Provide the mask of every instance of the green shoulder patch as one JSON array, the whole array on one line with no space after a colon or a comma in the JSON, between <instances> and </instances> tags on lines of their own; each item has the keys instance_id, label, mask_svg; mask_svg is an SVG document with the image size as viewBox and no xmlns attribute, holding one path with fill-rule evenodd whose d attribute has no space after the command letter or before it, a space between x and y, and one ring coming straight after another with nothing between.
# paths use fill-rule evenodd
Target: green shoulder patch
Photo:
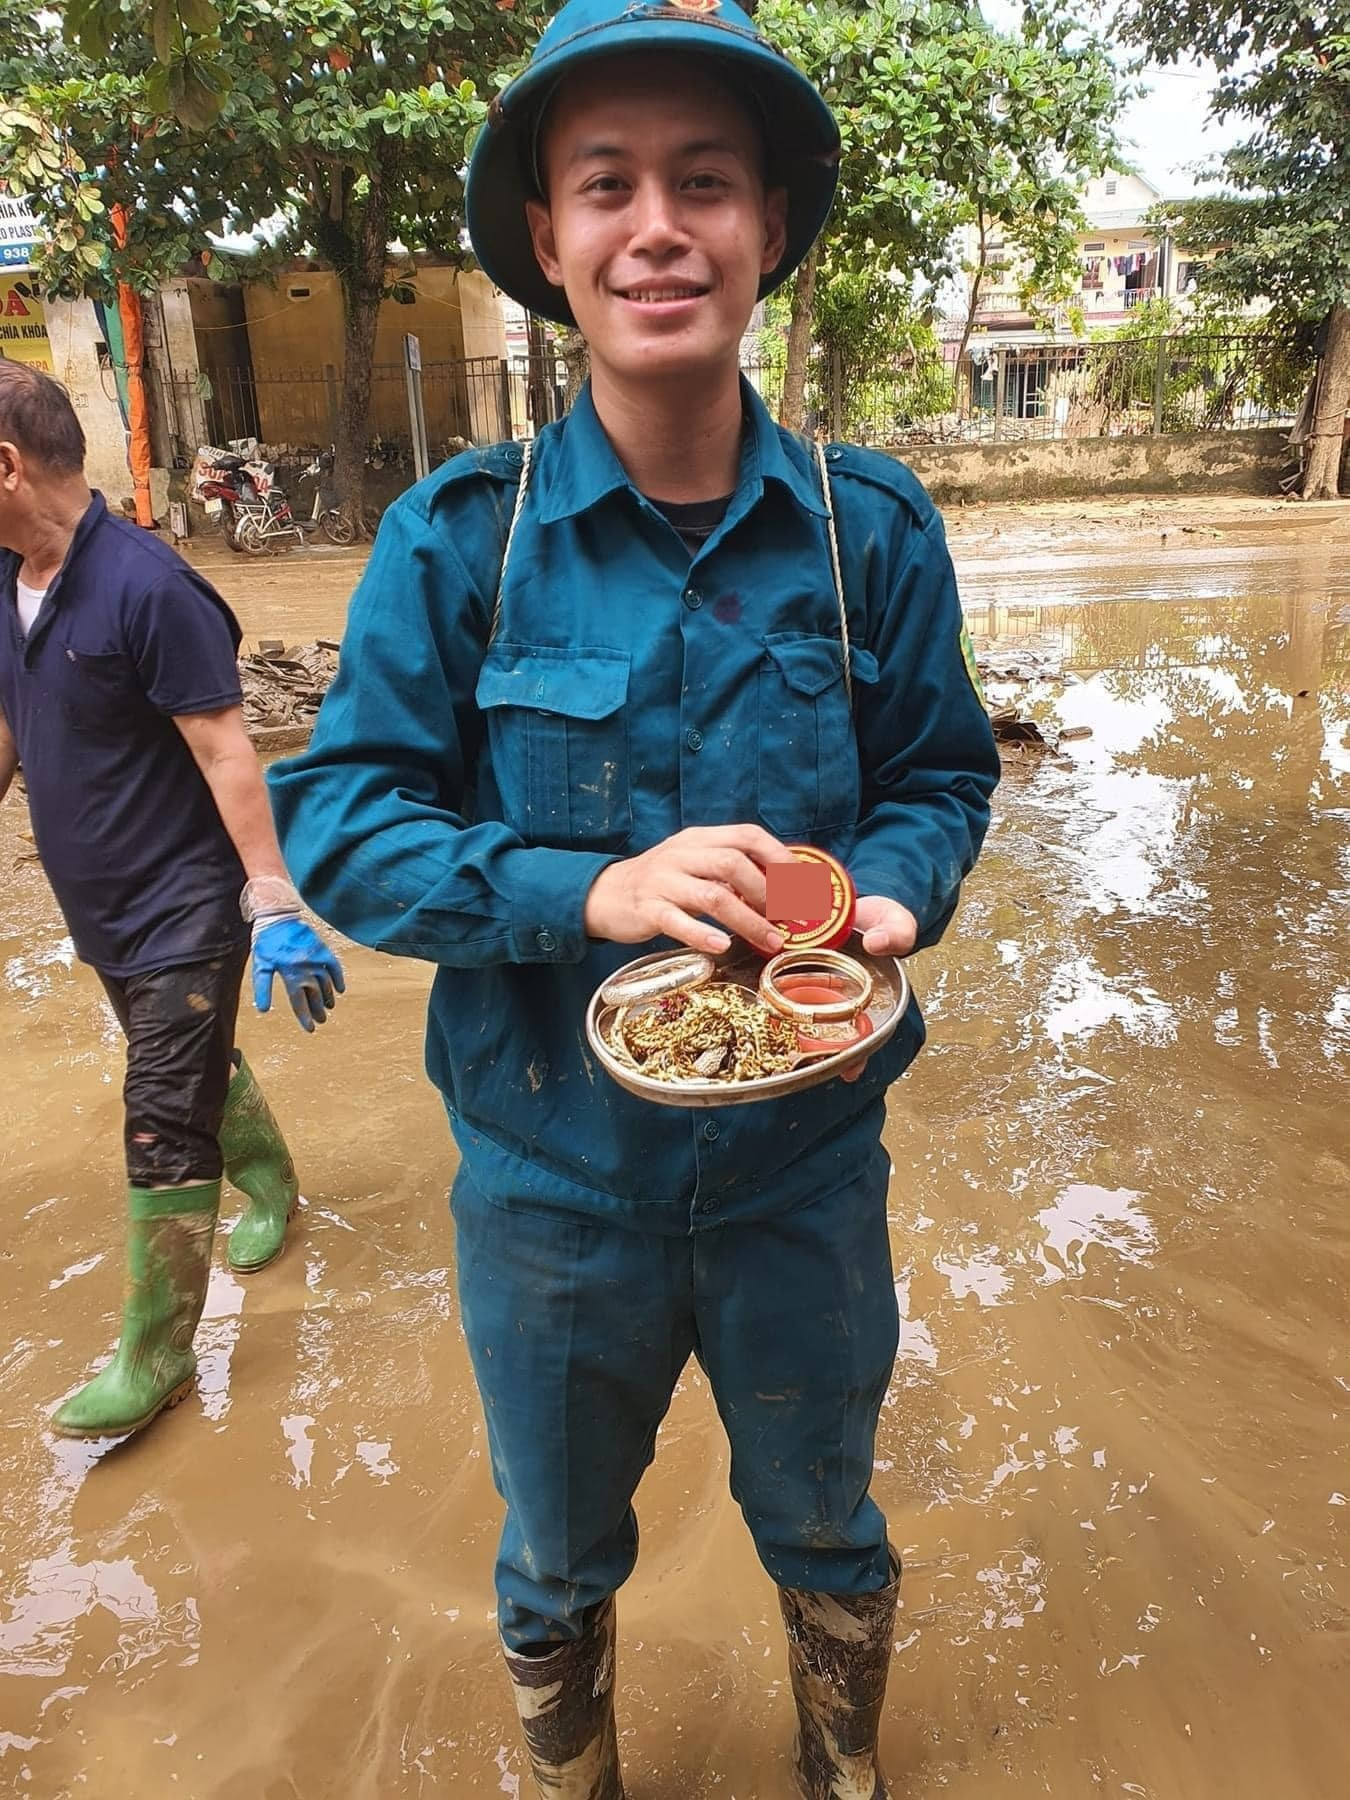
<instances>
[{"instance_id":1,"label":"green shoulder patch","mask_svg":"<svg viewBox=\"0 0 1350 1800\"><path fill-rule=\"evenodd\" d=\"M978 669L973 645L963 617L960 631L959 642L962 659L973 689L982 706L987 705L986 699Z\"/></svg>"}]
</instances>

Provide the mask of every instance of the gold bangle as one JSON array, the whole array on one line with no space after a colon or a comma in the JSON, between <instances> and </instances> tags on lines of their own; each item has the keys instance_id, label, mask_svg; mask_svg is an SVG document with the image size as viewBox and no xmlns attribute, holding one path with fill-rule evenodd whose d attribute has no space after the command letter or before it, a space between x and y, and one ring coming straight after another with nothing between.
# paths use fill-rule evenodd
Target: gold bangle
<instances>
[{"instance_id":1,"label":"gold bangle","mask_svg":"<svg viewBox=\"0 0 1350 1800\"><path fill-rule=\"evenodd\" d=\"M782 1016L797 1022L820 1023L851 1020L866 1009L873 997L874 983L871 973L854 958L837 951L825 949L784 950L769 961L760 975L759 992L764 1003ZM824 985L837 989L841 976L853 984L855 992L829 1002L803 1002L794 1000L779 987L781 977L793 975L821 975Z\"/></svg>"}]
</instances>

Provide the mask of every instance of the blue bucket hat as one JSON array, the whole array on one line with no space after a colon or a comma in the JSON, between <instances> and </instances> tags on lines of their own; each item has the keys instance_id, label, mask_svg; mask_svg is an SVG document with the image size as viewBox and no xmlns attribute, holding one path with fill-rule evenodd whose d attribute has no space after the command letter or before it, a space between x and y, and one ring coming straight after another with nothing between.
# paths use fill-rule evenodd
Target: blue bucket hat
<instances>
[{"instance_id":1,"label":"blue bucket hat","mask_svg":"<svg viewBox=\"0 0 1350 1800\"><path fill-rule=\"evenodd\" d=\"M483 270L498 287L534 313L564 324L575 323L562 289L547 281L534 255L525 209L527 199L541 198L535 168L535 135L542 109L567 73L587 64L626 53L670 51L708 58L736 90L752 96L764 130L772 184L787 189L787 239L782 261L760 282L760 297L780 286L804 259L828 216L837 183L840 139L837 123L822 96L799 69L765 37L732 0L568 0L542 35L527 67L496 99L473 147L466 187L466 216L471 243Z\"/></svg>"}]
</instances>

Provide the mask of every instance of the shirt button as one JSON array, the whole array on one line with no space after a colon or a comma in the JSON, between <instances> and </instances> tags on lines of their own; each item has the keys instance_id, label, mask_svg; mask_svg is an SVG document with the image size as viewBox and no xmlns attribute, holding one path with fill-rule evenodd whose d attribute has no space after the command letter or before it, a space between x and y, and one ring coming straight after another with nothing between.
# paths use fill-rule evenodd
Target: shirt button
<instances>
[{"instance_id":1,"label":"shirt button","mask_svg":"<svg viewBox=\"0 0 1350 1800\"><path fill-rule=\"evenodd\" d=\"M550 954L557 950L557 941L553 933L546 929L542 929L536 935L536 943L540 951L546 954Z\"/></svg>"},{"instance_id":2,"label":"shirt button","mask_svg":"<svg viewBox=\"0 0 1350 1800\"><path fill-rule=\"evenodd\" d=\"M841 460L844 451L838 447L832 447L826 451L827 460L834 462Z\"/></svg>"},{"instance_id":3,"label":"shirt button","mask_svg":"<svg viewBox=\"0 0 1350 1800\"><path fill-rule=\"evenodd\" d=\"M690 587L683 595L684 603L692 610L696 610L704 604L704 597L701 591Z\"/></svg>"},{"instance_id":4,"label":"shirt button","mask_svg":"<svg viewBox=\"0 0 1350 1800\"><path fill-rule=\"evenodd\" d=\"M691 752L697 753L703 748L704 742L703 734L695 728L687 731L686 736L686 745Z\"/></svg>"},{"instance_id":5,"label":"shirt button","mask_svg":"<svg viewBox=\"0 0 1350 1800\"><path fill-rule=\"evenodd\" d=\"M703 1127L704 1138L709 1142L715 1141L720 1135L720 1127L716 1121L710 1119Z\"/></svg>"},{"instance_id":6,"label":"shirt button","mask_svg":"<svg viewBox=\"0 0 1350 1800\"><path fill-rule=\"evenodd\" d=\"M716 1210L716 1202L711 1199L707 1199L697 1202L695 1210L701 1214L710 1214Z\"/></svg>"}]
</instances>

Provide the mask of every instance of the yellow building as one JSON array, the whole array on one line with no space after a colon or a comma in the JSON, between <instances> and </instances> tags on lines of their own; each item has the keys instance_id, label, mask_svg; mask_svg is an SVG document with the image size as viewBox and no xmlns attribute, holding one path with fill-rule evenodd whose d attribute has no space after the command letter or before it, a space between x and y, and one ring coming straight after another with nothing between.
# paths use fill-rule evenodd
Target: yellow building
<instances>
[{"instance_id":1,"label":"yellow building","mask_svg":"<svg viewBox=\"0 0 1350 1800\"><path fill-rule=\"evenodd\" d=\"M255 437L275 451L311 451L333 442L345 376L342 301L337 275L313 261L298 259L270 280L227 284L193 273L166 285L161 295L165 320L162 381L168 390L168 425L178 454L191 454L197 444ZM431 460L438 463L456 441L488 442L511 434L506 340L496 291L485 277L419 256L390 270L391 293L379 310L371 386L372 453L394 456L411 449L404 341L410 333L420 344L423 398Z\"/></svg>"},{"instance_id":2,"label":"yellow building","mask_svg":"<svg viewBox=\"0 0 1350 1800\"><path fill-rule=\"evenodd\" d=\"M989 267L983 276L974 323L975 333L1006 343L1073 341L1078 320L1087 334L1120 327L1137 307L1157 298L1183 304L1193 279L1196 258L1173 241L1166 229L1144 223L1148 214L1163 198L1160 190L1142 176L1112 170L1087 185L1081 196L1086 225L1078 234L1080 274L1077 292L1049 309L1049 322L1032 314L1022 293L1024 274L1016 243L994 235L985 246Z\"/></svg>"}]
</instances>

